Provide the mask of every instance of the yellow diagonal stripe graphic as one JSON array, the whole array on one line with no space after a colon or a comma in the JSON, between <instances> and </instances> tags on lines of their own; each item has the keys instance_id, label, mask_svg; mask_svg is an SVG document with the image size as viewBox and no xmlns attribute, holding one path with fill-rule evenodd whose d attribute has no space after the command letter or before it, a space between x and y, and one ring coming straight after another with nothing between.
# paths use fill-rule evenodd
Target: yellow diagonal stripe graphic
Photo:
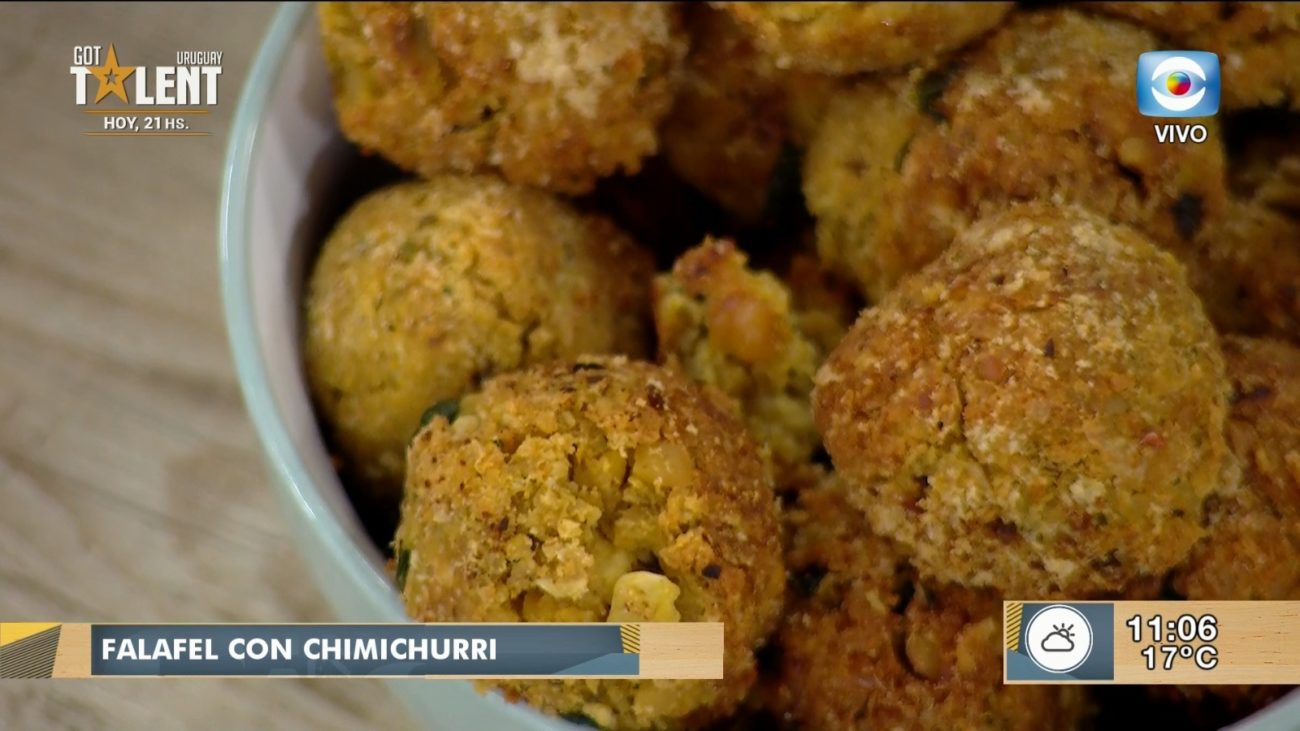
<instances>
[{"instance_id":1,"label":"yellow diagonal stripe graphic","mask_svg":"<svg viewBox=\"0 0 1300 731\"><path fill-rule=\"evenodd\" d=\"M1007 606L1005 629L1006 648L1011 651L1018 651L1019 647L1019 641L1022 623L1023 609L1023 603L1017 602L1013 602Z\"/></svg>"},{"instance_id":2,"label":"yellow diagonal stripe graphic","mask_svg":"<svg viewBox=\"0 0 1300 731\"><path fill-rule=\"evenodd\" d=\"M620 626L620 634L623 651L626 654L639 654L641 639L639 625L633 624L624 624Z\"/></svg>"},{"instance_id":3,"label":"yellow diagonal stripe graphic","mask_svg":"<svg viewBox=\"0 0 1300 731\"><path fill-rule=\"evenodd\" d=\"M61 623L13 622L0 622L0 646L4 646L58 626Z\"/></svg>"},{"instance_id":4,"label":"yellow diagonal stripe graphic","mask_svg":"<svg viewBox=\"0 0 1300 731\"><path fill-rule=\"evenodd\" d=\"M0 646L0 678L12 679L31 678L48 678L52 676L60 639L61 624L52 624L45 630Z\"/></svg>"}]
</instances>

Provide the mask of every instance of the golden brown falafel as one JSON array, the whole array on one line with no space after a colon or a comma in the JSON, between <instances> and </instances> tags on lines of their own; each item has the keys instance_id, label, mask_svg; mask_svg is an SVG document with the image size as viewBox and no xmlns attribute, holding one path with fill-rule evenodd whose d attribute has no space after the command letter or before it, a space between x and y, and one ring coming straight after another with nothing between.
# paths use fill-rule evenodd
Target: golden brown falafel
<instances>
[{"instance_id":1,"label":"golden brown falafel","mask_svg":"<svg viewBox=\"0 0 1300 731\"><path fill-rule=\"evenodd\" d=\"M1014 5L1009 2L944 3L940 2L726 2L718 3L744 25L780 68L795 68L827 74L846 74L902 67L960 47L998 24Z\"/></svg>"},{"instance_id":2,"label":"golden brown falafel","mask_svg":"<svg viewBox=\"0 0 1300 731\"><path fill-rule=\"evenodd\" d=\"M798 187L799 149L805 146L832 97L844 83L837 77L794 70L779 70L729 14L701 4L688 9L687 23L693 41L682 84L673 108L661 128L663 152L676 173L746 225L765 224L780 215L782 186Z\"/></svg>"},{"instance_id":3,"label":"golden brown falafel","mask_svg":"<svg viewBox=\"0 0 1300 731\"><path fill-rule=\"evenodd\" d=\"M850 268L870 298L880 298L901 276L934 258L972 220L1015 201L1038 200L1085 205L1113 221L1134 225L1162 245L1181 252L1203 229L1223 218L1226 199L1221 145L1162 145L1132 102L1135 69L1131 59L1158 46L1154 35L1129 24L1067 10L1020 13L986 39L929 74L913 74L903 88L874 79L833 103L814 138L805 163L804 192L817 223L818 250L830 265ZM1213 136L1218 127L1206 120Z\"/></svg>"},{"instance_id":4,"label":"golden brown falafel","mask_svg":"<svg viewBox=\"0 0 1300 731\"><path fill-rule=\"evenodd\" d=\"M1130 228L1113 225L1082 209L1038 203L1012 207L967 229L940 258L904 282L876 307L865 311L819 372L813 398L816 421L840 475L861 489L850 494L870 516L874 530L903 544L924 579L999 589L1007 595L1036 596L1057 591L1073 597L1122 592L1129 584L1162 574L1182 560L1200 536L1203 501L1216 489L1227 451L1223 435L1227 389L1215 334L1177 261Z\"/></svg>"},{"instance_id":5,"label":"golden brown falafel","mask_svg":"<svg viewBox=\"0 0 1300 731\"><path fill-rule=\"evenodd\" d=\"M1257 335L1269 334L1300 341L1300 152L1296 151L1300 134L1300 119L1293 115L1261 112L1234 117L1228 169L1229 203L1225 217L1219 224L1206 227L1194 242L1190 255L1185 260L1194 289L1200 294L1215 325L1223 332Z\"/></svg>"},{"instance_id":6,"label":"golden brown falafel","mask_svg":"<svg viewBox=\"0 0 1300 731\"><path fill-rule=\"evenodd\" d=\"M414 438L408 454L407 484L395 546L406 559L403 593L408 613L419 621L620 621L724 621L724 681L548 681L495 683L508 694L554 714L581 713L603 726L631 729L698 728L735 710L755 677L754 653L779 618L784 582L779 525L771 478L755 444L718 394L663 368L622 358L585 358L573 363L543 366L490 379L480 392L464 398L454 419L436 417Z\"/></svg>"},{"instance_id":7,"label":"golden brown falafel","mask_svg":"<svg viewBox=\"0 0 1300 731\"><path fill-rule=\"evenodd\" d=\"M1223 2L1188 2L1148 1L1104 2L1081 2L1083 8L1132 21L1160 35L1168 36L1188 34L1220 20Z\"/></svg>"},{"instance_id":8,"label":"golden brown falafel","mask_svg":"<svg viewBox=\"0 0 1300 731\"><path fill-rule=\"evenodd\" d=\"M853 286L835 273L827 270L816 256L808 251L800 251L792 255L789 262L782 270L782 281L790 291L794 310L798 315L798 329L824 353L828 353L836 347L862 308L862 302Z\"/></svg>"},{"instance_id":9,"label":"golden brown falafel","mask_svg":"<svg viewBox=\"0 0 1300 731\"><path fill-rule=\"evenodd\" d=\"M1226 436L1239 469L1225 480L1224 488L1209 502L1207 536L1193 550L1191 556L1172 573L1170 584L1176 593L1193 600L1300 600L1300 489L1300 349L1280 340L1227 336L1222 343L1232 393ZM1196 722L1198 728L1216 728L1240 719L1286 693L1290 687L1264 685L1199 685L1191 686L1153 686L1148 692L1157 704L1170 704Z\"/></svg>"},{"instance_id":10,"label":"golden brown falafel","mask_svg":"<svg viewBox=\"0 0 1300 731\"><path fill-rule=\"evenodd\" d=\"M771 273L750 271L746 258L729 239L709 239L680 257L670 273L657 276L653 290L655 324L658 337L660 361L695 380L717 387L734 400L740 414L759 443L767 447L773 461L778 486L788 486L801 482L820 440L813 423L810 402L814 373L831 347L823 344L839 340L850 321L843 309L837 313L833 307L812 308L806 313L795 308L790 288Z\"/></svg>"},{"instance_id":11,"label":"golden brown falafel","mask_svg":"<svg viewBox=\"0 0 1300 731\"><path fill-rule=\"evenodd\" d=\"M770 181L788 137L785 98L777 70L728 14L702 5L688 9L687 19L692 43L680 92L661 130L664 155L678 175L745 222L757 222L764 214Z\"/></svg>"},{"instance_id":12,"label":"golden brown falafel","mask_svg":"<svg viewBox=\"0 0 1300 731\"><path fill-rule=\"evenodd\" d=\"M1223 106L1228 109L1269 106L1300 109L1300 6L1287 2L1234 2L1107 2L1087 3L1093 9L1139 23L1183 46L1214 52L1220 57Z\"/></svg>"},{"instance_id":13,"label":"golden brown falafel","mask_svg":"<svg viewBox=\"0 0 1300 731\"><path fill-rule=\"evenodd\" d=\"M1277 209L1260 201L1232 198L1225 219L1199 236L1187 264L1193 286L1203 299L1208 313L1221 331L1251 334L1272 334L1300 341L1300 216Z\"/></svg>"},{"instance_id":14,"label":"golden brown falafel","mask_svg":"<svg viewBox=\"0 0 1300 731\"><path fill-rule=\"evenodd\" d=\"M870 78L832 99L804 157L803 190L808 209L816 219L815 241L818 254L831 266L840 267L853 277L869 299L878 299L902 276L921 267L938 252L924 242L917 244L896 228L902 217L898 207L906 204L907 186L901 175L901 163L911 142L920 130L930 125L914 100L915 88L900 76L893 79Z\"/></svg>"},{"instance_id":15,"label":"golden brown falafel","mask_svg":"<svg viewBox=\"0 0 1300 731\"><path fill-rule=\"evenodd\" d=\"M1235 137L1248 136L1247 140L1236 140L1230 155L1228 173L1230 192L1236 197L1300 215L1300 115L1290 114L1279 116L1267 111L1255 115L1244 114L1234 117Z\"/></svg>"},{"instance_id":16,"label":"golden brown falafel","mask_svg":"<svg viewBox=\"0 0 1300 731\"><path fill-rule=\"evenodd\" d=\"M1300 599L1300 531L1300 349L1283 341L1235 336L1224 337L1222 346L1232 391L1226 432L1228 443L1241 468L1241 482L1217 498L1208 514L1209 534L1174 575L1173 588L1190 599L1250 600Z\"/></svg>"},{"instance_id":17,"label":"golden brown falafel","mask_svg":"<svg viewBox=\"0 0 1300 731\"><path fill-rule=\"evenodd\" d=\"M656 3L327 3L319 8L323 46L333 81L337 114L344 134L364 148L380 153L402 167L427 177L439 173L499 170L508 180L566 193L585 193L599 177L621 170L636 172L642 158L657 150L656 126L671 106L686 42L676 6Z\"/></svg>"},{"instance_id":18,"label":"golden brown falafel","mask_svg":"<svg viewBox=\"0 0 1300 731\"><path fill-rule=\"evenodd\" d=\"M950 588L936 591L914 582L895 545L871 533L865 517L844 493L847 486L833 478L801 494L792 519L795 527L788 562L794 585L801 595L785 619L777 641L780 668L767 701L778 718L800 729L1029 729L1074 727L1088 711L1081 688L1004 686L1001 682L1000 602L989 592Z\"/></svg>"},{"instance_id":19,"label":"golden brown falafel","mask_svg":"<svg viewBox=\"0 0 1300 731\"><path fill-rule=\"evenodd\" d=\"M304 353L306 370L319 413L350 474L379 495L395 497L400 491L406 445L425 410L441 400L459 397L487 376L529 364L590 353L643 354L648 340L648 284L653 269L648 255L605 219L579 214L568 205L540 191L513 186L489 177L441 176L428 181L404 183L372 193L358 203L336 224L314 266L306 291Z\"/></svg>"}]
</instances>

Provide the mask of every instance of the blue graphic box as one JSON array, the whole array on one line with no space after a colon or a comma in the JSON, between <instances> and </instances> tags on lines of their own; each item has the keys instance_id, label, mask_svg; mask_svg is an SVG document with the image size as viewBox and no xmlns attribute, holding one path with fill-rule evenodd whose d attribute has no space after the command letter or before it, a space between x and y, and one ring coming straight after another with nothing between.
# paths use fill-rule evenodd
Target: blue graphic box
<instances>
[{"instance_id":1,"label":"blue graphic box","mask_svg":"<svg viewBox=\"0 0 1300 731\"><path fill-rule=\"evenodd\" d=\"M1114 679L1114 604L1109 602L1089 603L1045 602L1007 602L1004 611L1005 655L1005 681L1028 681L1038 683L1068 683L1084 681L1109 681ZM1087 619L1092 635L1092 650L1080 666L1068 672L1051 672L1044 669L1029 656L1027 633L1035 615L1048 608L1062 605L1077 611Z\"/></svg>"}]
</instances>

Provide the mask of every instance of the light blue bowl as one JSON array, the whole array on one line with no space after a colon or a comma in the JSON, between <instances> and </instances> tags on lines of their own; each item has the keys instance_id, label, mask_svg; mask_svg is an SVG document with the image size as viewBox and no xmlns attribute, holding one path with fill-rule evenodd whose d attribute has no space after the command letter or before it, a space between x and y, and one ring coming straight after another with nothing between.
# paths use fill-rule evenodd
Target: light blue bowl
<instances>
[{"instance_id":1,"label":"light blue bowl","mask_svg":"<svg viewBox=\"0 0 1300 731\"><path fill-rule=\"evenodd\" d=\"M301 552L325 596L342 622L406 622L398 593L385 572L381 555L365 534L330 463L313 416L300 362L300 295L309 256L319 236L327 231L330 200L345 165L356 157L335 126L327 73L310 4L289 2L280 8L259 51L239 101L225 162L219 226L222 288L228 333L244 398L274 475L276 492ZM513 728L546 731L576 728L495 696L481 696L465 681L411 679L389 681L422 725L441 731Z\"/></svg>"},{"instance_id":2,"label":"light blue bowl","mask_svg":"<svg viewBox=\"0 0 1300 731\"><path fill-rule=\"evenodd\" d=\"M225 161L219 228L223 300L229 337L244 398L276 480L276 493L315 580L342 622L406 622L401 602L383 567L383 560L364 532L331 465L313 415L303 377L300 355L300 294L309 255L328 225L328 200L353 152L336 129L328 78L310 4L292 2L281 6L261 47L240 98ZM555 731L577 728L493 696L480 696L465 681L389 680L422 725L440 731L516 729ZM1300 693L1294 693L1235 727L1255 731L1295 731L1300 728Z\"/></svg>"}]
</instances>

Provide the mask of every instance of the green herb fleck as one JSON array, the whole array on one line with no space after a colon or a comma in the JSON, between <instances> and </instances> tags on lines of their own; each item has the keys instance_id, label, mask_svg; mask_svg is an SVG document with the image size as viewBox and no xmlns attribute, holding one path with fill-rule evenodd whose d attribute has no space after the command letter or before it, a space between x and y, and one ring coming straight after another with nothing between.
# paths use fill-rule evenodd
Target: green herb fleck
<instances>
[{"instance_id":1,"label":"green herb fleck","mask_svg":"<svg viewBox=\"0 0 1300 731\"><path fill-rule=\"evenodd\" d=\"M891 612L896 615L903 615L912 601L915 597L916 589L914 582L908 581L898 587L895 604L891 608Z\"/></svg>"},{"instance_id":2,"label":"green herb fleck","mask_svg":"<svg viewBox=\"0 0 1300 731\"><path fill-rule=\"evenodd\" d=\"M816 594L817 590L827 573L827 569L819 565L811 565L793 573L792 578L797 591L803 598L810 598Z\"/></svg>"},{"instance_id":3,"label":"green herb fleck","mask_svg":"<svg viewBox=\"0 0 1300 731\"><path fill-rule=\"evenodd\" d=\"M454 422L458 415L459 411L459 399L448 399L437 402L424 411L421 416L420 423L421 430L430 423L435 417L440 416L444 417L449 423Z\"/></svg>"},{"instance_id":4,"label":"green herb fleck","mask_svg":"<svg viewBox=\"0 0 1300 731\"><path fill-rule=\"evenodd\" d=\"M1190 240L1196 236L1202 224L1204 215L1202 198L1194 194L1183 193L1175 203L1172 210L1177 230L1181 238L1185 240Z\"/></svg>"},{"instance_id":5,"label":"green herb fleck","mask_svg":"<svg viewBox=\"0 0 1300 731\"><path fill-rule=\"evenodd\" d=\"M404 591L410 564L410 549L400 547L400 544L397 548L397 557L395 571L395 581L400 591Z\"/></svg>"},{"instance_id":6,"label":"green herb fleck","mask_svg":"<svg viewBox=\"0 0 1300 731\"><path fill-rule=\"evenodd\" d=\"M764 209L766 216L772 221L781 221L792 212L800 210L804 204L802 189L801 174L803 152L798 146L785 142L774 165L766 194Z\"/></svg>"},{"instance_id":7,"label":"green herb fleck","mask_svg":"<svg viewBox=\"0 0 1300 731\"><path fill-rule=\"evenodd\" d=\"M946 117L935 106L946 90L956 71L956 66L946 66L931 71L925 75L917 85L916 93L918 106L921 111L938 121L946 121Z\"/></svg>"},{"instance_id":8,"label":"green herb fleck","mask_svg":"<svg viewBox=\"0 0 1300 731\"><path fill-rule=\"evenodd\" d=\"M397 259L403 263L409 263L413 260L420 250L420 248L414 241L406 240L400 246L397 253Z\"/></svg>"},{"instance_id":9,"label":"green herb fleck","mask_svg":"<svg viewBox=\"0 0 1300 731\"><path fill-rule=\"evenodd\" d=\"M599 729L600 725L584 713L578 712L565 713L560 715L561 719L573 724Z\"/></svg>"},{"instance_id":10,"label":"green herb fleck","mask_svg":"<svg viewBox=\"0 0 1300 731\"><path fill-rule=\"evenodd\" d=\"M914 136L907 139L899 149L894 160L894 172L901 173L905 159L910 149Z\"/></svg>"}]
</instances>

